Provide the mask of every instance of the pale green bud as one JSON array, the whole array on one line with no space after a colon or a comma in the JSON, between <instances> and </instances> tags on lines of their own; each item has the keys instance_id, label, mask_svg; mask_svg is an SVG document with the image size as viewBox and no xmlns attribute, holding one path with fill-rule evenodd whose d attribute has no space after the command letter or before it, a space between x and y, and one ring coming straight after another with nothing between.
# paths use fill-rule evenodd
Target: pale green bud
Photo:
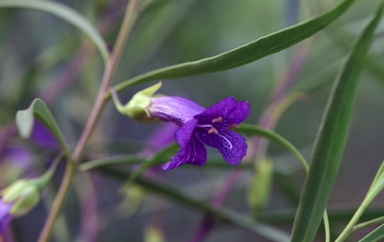
<instances>
[{"instance_id":1,"label":"pale green bud","mask_svg":"<svg viewBox=\"0 0 384 242\"><path fill-rule=\"evenodd\" d=\"M4 202L8 203L12 203L13 205L10 211L10 214L16 216L21 216L29 212L32 208L36 206L40 199L40 190L36 183L26 180L18 180L3 190L2 190L0 194Z\"/></svg>"},{"instance_id":2,"label":"pale green bud","mask_svg":"<svg viewBox=\"0 0 384 242\"><path fill-rule=\"evenodd\" d=\"M250 184L248 192L248 200L254 217L257 217L260 213L266 206L268 204L271 185L273 174L273 163L268 159L259 160L256 164L256 169Z\"/></svg>"},{"instance_id":3,"label":"pale green bud","mask_svg":"<svg viewBox=\"0 0 384 242\"><path fill-rule=\"evenodd\" d=\"M150 115L148 111L147 111L151 103L151 99L156 92L161 87L162 83L160 82L156 84L136 93L126 105L122 105L116 93L113 89L110 90L114 103L117 109L120 113L128 116L133 119L137 121L150 121L154 119Z\"/></svg>"},{"instance_id":4,"label":"pale green bud","mask_svg":"<svg viewBox=\"0 0 384 242\"><path fill-rule=\"evenodd\" d=\"M144 239L145 242L163 242L165 241L165 237L163 233L160 229L153 226L151 226L145 230L145 234Z\"/></svg>"}]
</instances>

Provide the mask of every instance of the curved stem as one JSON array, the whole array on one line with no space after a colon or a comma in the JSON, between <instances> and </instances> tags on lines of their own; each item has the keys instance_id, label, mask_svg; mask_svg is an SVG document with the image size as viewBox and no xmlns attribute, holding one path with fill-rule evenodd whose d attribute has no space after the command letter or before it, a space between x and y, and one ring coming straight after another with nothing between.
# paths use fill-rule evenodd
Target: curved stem
<instances>
[{"instance_id":1,"label":"curved stem","mask_svg":"<svg viewBox=\"0 0 384 242\"><path fill-rule=\"evenodd\" d=\"M104 97L114 77L127 39L137 16L136 11L138 0L131 0L128 4L124 17L123 23L110 59L107 64L96 100L79 141L72 155L72 159L67 161L66 169L63 180L60 186L59 190L38 241L41 242L48 242L52 232L53 227L58 216L62 209L66 197L71 187L74 178L77 172L77 167L81 159L92 132L100 116L106 101Z\"/></svg>"}]
</instances>

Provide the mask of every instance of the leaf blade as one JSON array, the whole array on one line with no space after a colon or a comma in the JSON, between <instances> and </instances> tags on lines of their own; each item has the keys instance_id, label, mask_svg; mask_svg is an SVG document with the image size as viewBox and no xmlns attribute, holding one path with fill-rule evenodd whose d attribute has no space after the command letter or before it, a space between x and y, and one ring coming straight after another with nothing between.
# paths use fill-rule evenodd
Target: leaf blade
<instances>
[{"instance_id":1,"label":"leaf blade","mask_svg":"<svg viewBox=\"0 0 384 242\"><path fill-rule=\"evenodd\" d=\"M282 242L289 241L289 236L279 230L263 224L251 220L244 216L230 210L223 208L214 207L203 201L201 201L185 193L163 184L156 181L152 181L148 179L144 179L140 177L137 177L134 182L149 191L154 192L171 199L176 202L195 209L212 215L218 218L231 223L251 232L258 234L273 241ZM99 170L107 175L114 177L122 181L131 175L127 172L124 172L120 170L104 168Z\"/></svg>"},{"instance_id":2,"label":"leaf blade","mask_svg":"<svg viewBox=\"0 0 384 242\"><path fill-rule=\"evenodd\" d=\"M375 242L382 241L384 238L384 224L382 224L370 233L360 240L358 241L361 242Z\"/></svg>"},{"instance_id":3,"label":"leaf blade","mask_svg":"<svg viewBox=\"0 0 384 242\"><path fill-rule=\"evenodd\" d=\"M293 230L292 241L313 241L321 221L321 217L327 203L340 166L341 160L347 137L349 126L352 116L353 108L359 80L361 74L363 69L364 60L367 54L372 41L375 30L381 18L383 7L381 3L373 18L360 36L344 66L343 66L330 95L320 128L318 133L312 158L311 168L303 190L299 207L296 216Z\"/></svg>"},{"instance_id":4,"label":"leaf blade","mask_svg":"<svg viewBox=\"0 0 384 242\"><path fill-rule=\"evenodd\" d=\"M356 0L345 0L331 10L317 17L263 37L257 40L237 48L212 57L162 68L134 77L115 86L115 90L119 91L128 87L139 84L155 80L159 80L173 78L204 74L214 72L226 70L247 64L255 61L269 55L276 53L289 47L315 34L343 14L352 4Z\"/></svg>"},{"instance_id":5,"label":"leaf blade","mask_svg":"<svg viewBox=\"0 0 384 242\"><path fill-rule=\"evenodd\" d=\"M30 135L33 127L34 117L40 121L45 125L55 138L58 142L67 159L70 159L71 155L67 144L60 130L58 125L53 116L48 108L42 100L37 98L31 104L29 108L25 110L21 110L16 113L16 123L20 133L22 137L26 138Z\"/></svg>"}]
</instances>

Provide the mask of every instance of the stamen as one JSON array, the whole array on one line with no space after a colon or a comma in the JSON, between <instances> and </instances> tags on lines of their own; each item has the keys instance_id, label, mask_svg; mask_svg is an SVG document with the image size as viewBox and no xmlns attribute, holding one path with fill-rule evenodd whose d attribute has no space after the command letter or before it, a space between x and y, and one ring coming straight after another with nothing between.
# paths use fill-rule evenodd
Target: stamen
<instances>
[{"instance_id":1,"label":"stamen","mask_svg":"<svg viewBox=\"0 0 384 242\"><path fill-rule=\"evenodd\" d=\"M212 123L220 122L224 122L223 121L222 117L219 117L214 119L213 118Z\"/></svg>"},{"instance_id":2,"label":"stamen","mask_svg":"<svg viewBox=\"0 0 384 242\"><path fill-rule=\"evenodd\" d=\"M213 126L211 125L207 124L205 125L197 125L197 127L208 128L213 128Z\"/></svg>"},{"instance_id":3,"label":"stamen","mask_svg":"<svg viewBox=\"0 0 384 242\"><path fill-rule=\"evenodd\" d=\"M208 130L208 134L209 134L213 133L218 135L219 133L217 129L213 127Z\"/></svg>"},{"instance_id":4,"label":"stamen","mask_svg":"<svg viewBox=\"0 0 384 242\"><path fill-rule=\"evenodd\" d=\"M232 150L233 146L229 139L228 139L224 136L220 134L219 133L217 129L211 125L207 124L205 125L197 125L197 127L207 128L211 128L208 130L208 134L212 134L212 133L217 135L224 139L229 145L229 149Z\"/></svg>"},{"instance_id":5,"label":"stamen","mask_svg":"<svg viewBox=\"0 0 384 242\"><path fill-rule=\"evenodd\" d=\"M235 128L233 129L238 129L238 126L235 124L230 124L227 129L229 130L230 129Z\"/></svg>"},{"instance_id":6,"label":"stamen","mask_svg":"<svg viewBox=\"0 0 384 242\"><path fill-rule=\"evenodd\" d=\"M219 134L216 135L218 135L226 141L227 141L227 142L229 145L230 146L229 149L232 150L233 146L229 140L224 136Z\"/></svg>"}]
</instances>

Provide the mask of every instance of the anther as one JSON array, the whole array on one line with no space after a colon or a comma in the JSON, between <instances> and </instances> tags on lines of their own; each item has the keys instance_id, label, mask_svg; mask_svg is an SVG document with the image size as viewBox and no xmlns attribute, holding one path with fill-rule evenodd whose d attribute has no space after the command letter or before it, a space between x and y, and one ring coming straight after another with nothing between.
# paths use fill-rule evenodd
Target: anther
<instances>
[{"instance_id":1,"label":"anther","mask_svg":"<svg viewBox=\"0 0 384 242\"><path fill-rule=\"evenodd\" d=\"M238 129L238 126L235 124L230 124L227 129L229 130L230 129L235 128L233 129Z\"/></svg>"},{"instance_id":2,"label":"anther","mask_svg":"<svg viewBox=\"0 0 384 242\"><path fill-rule=\"evenodd\" d=\"M212 123L220 122L224 122L223 121L222 117L219 117L214 119L213 118Z\"/></svg>"},{"instance_id":3,"label":"anther","mask_svg":"<svg viewBox=\"0 0 384 242\"><path fill-rule=\"evenodd\" d=\"M208 130L208 134L209 134L213 133L218 135L219 133L217 129L213 127L212 127Z\"/></svg>"}]
</instances>

